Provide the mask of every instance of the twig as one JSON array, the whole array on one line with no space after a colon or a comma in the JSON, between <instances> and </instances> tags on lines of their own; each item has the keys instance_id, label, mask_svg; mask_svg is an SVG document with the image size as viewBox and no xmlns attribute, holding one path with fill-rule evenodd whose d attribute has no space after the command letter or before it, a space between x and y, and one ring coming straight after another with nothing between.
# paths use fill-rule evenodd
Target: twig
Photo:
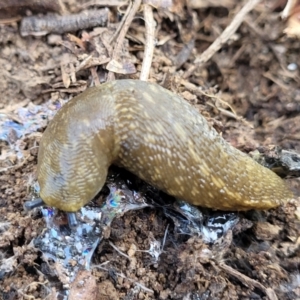
<instances>
[{"instance_id":1,"label":"twig","mask_svg":"<svg viewBox=\"0 0 300 300\"><path fill-rule=\"evenodd\" d=\"M280 79L275 78L275 76L269 72L262 73L263 77L267 78L272 81L282 89L287 92L288 91L290 90L290 86L286 84L285 84L279 80Z\"/></svg>"},{"instance_id":2,"label":"twig","mask_svg":"<svg viewBox=\"0 0 300 300\"><path fill-rule=\"evenodd\" d=\"M120 33L118 37L117 42L114 48L112 55L112 60L117 60L121 51L122 46L127 32L135 15L139 8L142 0L135 0L129 13L124 23L124 25L120 31ZM110 71L108 74L108 81L110 81L114 79L114 73Z\"/></svg>"},{"instance_id":3,"label":"twig","mask_svg":"<svg viewBox=\"0 0 300 300\"><path fill-rule=\"evenodd\" d=\"M284 19L288 18L293 8L297 2L297 0L288 0L284 9L281 14L281 18Z\"/></svg>"},{"instance_id":4,"label":"twig","mask_svg":"<svg viewBox=\"0 0 300 300\"><path fill-rule=\"evenodd\" d=\"M191 90L194 94L202 96L205 96L212 99L216 99L215 100L220 102L229 107L232 112L234 116L231 116L236 119L238 119L242 118L237 116L235 111L231 105L223 100L218 96L211 94L209 94L203 91L198 87L191 83L185 80L180 80L181 84L187 88L187 89Z\"/></svg>"},{"instance_id":5,"label":"twig","mask_svg":"<svg viewBox=\"0 0 300 300\"><path fill-rule=\"evenodd\" d=\"M140 80L147 81L149 76L151 67L154 49L155 31L155 23L153 15L153 11L152 6L148 4L144 4L144 16L146 31L146 40L144 53L144 57L141 70L140 79Z\"/></svg>"},{"instance_id":6,"label":"twig","mask_svg":"<svg viewBox=\"0 0 300 300\"><path fill-rule=\"evenodd\" d=\"M169 225L168 223L165 231L163 240L161 249L163 252L163 249L165 245L166 240L168 232Z\"/></svg>"},{"instance_id":7,"label":"twig","mask_svg":"<svg viewBox=\"0 0 300 300\"><path fill-rule=\"evenodd\" d=\"M180 79L180 83L194 94L198 96L204 96L216 100L215 105L212 104L207 102L206 104L215 108L221 112L222 114L226 116L234 119L238 121L240 121L250 128L254 128L253 127L247 120L242 117L237 115L234 109L230 104L223 100L218 96L217 95L209 94L201 90L202 89L184 79ZM222 103L222 104L227 106L231 111L226 110L222 108L217 105L218 102Z\"/></svg>"},{"instance_id":8,"label":"twig","mask_svg":"<svg viewBox=\"0 0 300 300\"><path fill-rule=\"evenodd\" d=\"M32 16L23 18L21 22L20 28L20 32L21 36L25 36L32 35L40 36L45 35L49 33L62 33L71 32L84 29L89 28L100 26L105 27L108 21L108 16L109 12L108 9L102 9L96 10L85 11L79 14L61 16L53 15L47 15L42 17L36 16Z\"/></svg>"},{"instance_id":9,"label":"twig","mask_svg":"<svg viewBox=\"0 0 300 300\"><path fill-rule=\"evenodd\" d=\"M11 166L7 167L0 168L0 173L2 172L6 172L11 169L17 169L21 167L27 163L29 158L30 158L30 154L28 154L21 162Z\"/></svg>"},{"instance_id":10,"label":"twig","mask_svg":"<svg viewBox=\"0 0 300 300\"><path fill-rule=\"evenodd\" d=\"M131 258L120 250L110 241L109 240L109 245L114 249L121 255L130 260L131 260Z\"/></svg>"},{"instance_id":11,"label":"twig","mask_svg":"<svg viewBox=\"0 0 300 300\"><path fill-rule=\"evenodd\" d=\"M113 35L109 42L110 44L115 40L123 26L125 22L132 7L132 3L131 0L128 4L128 6L126 11L117 29Z\"/></svg>"},{"instance_id":12,"label":"twig","mask_svg":"<svg viewBox=\"0 0 300 300\"><path fill-rule=\"evenodd\" d=\"M237 30L247 14L261 1L259 0L249 0L235 16L232 21L217 39L199 56L195 60L192 67L187 70L183 76L184 80L191 76L194 71L208 61L217 51L221 49L222 45L226 43L228 40Z\"/></svg>"},{"instance_id":13,"label":"twig","mask_svg":"<svg viewBox=\"0 0 300 300\"><path fill-rule=\"evenodd\" d=\"M80 8L84 9L88 8L92 6L104 6L102 7L109 6L119 6L127 4L128 1L126 0L90 0L92 1L88 1L79 5L80 7Z\"/></svg>"},{"instance_id":14,"label":"twig","mask_svg":"<svg viewBox=\"0 0 300 300\"><path fill-rule=\"evenodd\" d=\"M100 84L99 76L98 76L97 72L96 67L91 67L90 70L91 75L93 79L93 81L95 85L95 86L99 86Z\"/></svg>"},{"instance_id":15,"label":"twig","mask_svg":"<svg viewBox=\"0 0 300 300\"><path fill-rule=\"evenodd\" d=\"M271 300L278 300L278 299L273 289L269 288L267 288L264 286L259 282L253 279L252 279L236 270L229 266L223 263L218 264L218 265L222 270L238 279L239 280L245 285L249 287L251 287L252 286L257 288L264 292L268 297Z\"/></svg>"}]
</instances>

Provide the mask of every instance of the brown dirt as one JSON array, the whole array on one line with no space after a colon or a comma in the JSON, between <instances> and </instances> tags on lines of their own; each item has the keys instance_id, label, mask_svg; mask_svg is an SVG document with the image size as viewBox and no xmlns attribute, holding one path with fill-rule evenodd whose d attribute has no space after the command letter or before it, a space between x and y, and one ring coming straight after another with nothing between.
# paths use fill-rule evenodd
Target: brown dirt
<instances>
[{"instance_id":1,"label":"brown dirt","mask_svg":"<svg viewBox=\"0 0 300 300\"><path fill-rule=\"evenodd\" d=\"M94 268L89 275L83 272L75 285L77 289L84 281L91 294L85 294L82 299L277 299L300 299L300 197L284 207L265 212L253 212L242 216L252 224L230 232L214 245L207 245L198 237L179 237L172 232L174 224L158 209L147 209L129 212L114 221L109 238L103 241L94 255L94 263L98 264L109 261L109 271ZM235 146L244 151L254 150L259 146L275 145L299 152L300 64L294 72L288 69L289 64L299 63L300 39L287 37L283 32L286 24L278 17L282 7L266 7L262 5L255 8L228 42L201 68L196 70L188 82L202 86L206 95L194 94L181 80L183 72L193 65L194 57L202 53L218 36L230 22L241 2L225 1L228 7L206 7L199 9L181 6L179 1L170 9L155 11L154 17L159 28L150 77L152 81L160 83L165 79L164 85L181 95L200 110L215 127ZM20 22L9 22L0 25L0 118L4 115L18 121L18 110L32 104L39 105L48 101L55 104L86 89L96 75L101 82L106 77L105 58L109 58L107 42L117 26L117 9L111 8L110 25L104 30L77 30L72 37L65 34L50 34L40 37L21 37L19 30ZM7 141L0 141L0 270L0 299L46 299L56 299L61 286L40 252L29 243L44 229L45 224L40 215L34 215L24 211L23 204L35 179L38 145L42 130L46 124L41 119L39 128L23 137L16 137L12 130ZM122 49L122 57L136 66L138 73L132 75L122 76L116 74L116 78L138 78L143 55L144 24L141 18L134 19ZM148 250L151 240L163 240L166 224L170 224L168 237L159 261L154 263L147 252L134 251L130 261L109 246L108 240L128 255L129 249ZM103 61L97 68L79 69L74 78L74 66L89 55ZM177 55L190 40L195 36L195 46L179 67ZM70 11L76 11L74 1L65 1ZM290 181L297 196L297 178ZM148 289L140 288L137 282ZM80 43L85 44L85 48L80 47Z\"/></svg>"}]
</instances>

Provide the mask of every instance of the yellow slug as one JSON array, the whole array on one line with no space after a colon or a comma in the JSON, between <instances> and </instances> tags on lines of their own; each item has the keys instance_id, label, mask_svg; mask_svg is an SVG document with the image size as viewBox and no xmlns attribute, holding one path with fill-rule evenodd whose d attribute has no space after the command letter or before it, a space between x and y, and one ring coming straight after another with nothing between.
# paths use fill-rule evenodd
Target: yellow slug
<instances>
[{"instance_id":1,"label":"yellow slug","mask_svg":"<svg viewBox=\"0 0 300 300\"><path fill-rule=\"evenodd\" d=\"M114 164L125 168L147 182L169 194L195 205L223 210L268 209L279 205L293 196L281 178L229 144L217 133L197 111L181 98L156 84L132 80L119 80L90 88L64 105L58 112L48 126L41 139L38 157L38 181L40 185L40 196L46 204L68 212L75 212L92 199L101 189L105 182L109 165Z\"/></svg>"}]
</instances>

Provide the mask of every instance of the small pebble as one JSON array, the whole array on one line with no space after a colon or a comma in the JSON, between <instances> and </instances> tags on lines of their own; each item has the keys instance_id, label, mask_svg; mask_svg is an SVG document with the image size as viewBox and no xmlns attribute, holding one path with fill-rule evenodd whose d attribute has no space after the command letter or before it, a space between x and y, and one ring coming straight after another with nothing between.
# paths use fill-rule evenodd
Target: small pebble
<instances>
[{"instance_id":1,"label":"small pebble","mask_svg":"<svg viewBox=\"0 0 300 300\"><path fill-rule=\"evenodd\" d=\"M298 65L295 63L290 63L289 65L288 63L287 69L290 71L296 71L298 69Z\"/></svg>"}]
</instances>

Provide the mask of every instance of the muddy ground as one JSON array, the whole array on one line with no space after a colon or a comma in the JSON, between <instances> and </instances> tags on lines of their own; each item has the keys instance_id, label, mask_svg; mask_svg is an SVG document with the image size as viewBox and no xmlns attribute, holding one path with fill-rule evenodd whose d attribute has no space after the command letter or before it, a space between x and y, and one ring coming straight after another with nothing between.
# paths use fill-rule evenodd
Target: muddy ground
<instances>
[{"instance_id":1,"label":"muddy ground","mask_svg":"<svg viewBox=\"0 0 300 300\"><path fill-rule=\"evenodd\" d=\"M110 21L102 26L85 29L79 28L69 33L50 32L45 35L28 35L28 31L19 27L24 16L40 14L42 16L51 10L65 15L99 7L72 1L63 1L64 6L54 6L60 2L53 1L53 7L29 7L16 11L14 7L1 7L0 38L0 119L1 123L0 164L0 299L61 299L62 275L57 273L58 268L44 259L42 253L31 245L32 240L42 232L46 225L40 213L23 211L23 202L30 197L30 189L34 185L39 141L52 112L67 100L92 85L111 79L128 78L139 79L146 44L144 19L142 9L136 13L118 53L113 52L123 27L122 19L127 8L125 4L118 10L112 1L108 7ZM219 51L188 76L186 72L194 65L194 60L217 39L242 7L239 0L227 0L222 7L213 5L214 1L176 1L168 7L154 9L154 19L157 23L154 54L151 60L150 81L158 83L179 94L197 108L207 119L231 144L245 152L261 149L273 149L275 146L300 152L300 88L299 57L300 39L286 35L287 22L280 18L285 2L259 4L246 16L237 31L232 33ZM110 232L98 247L93 257L92 266L107 262L105 269L93 268L82 272L87 291L81 298L88 299L300 299L300 206L297 178L286 178L295 195L295 199L286 205L269 211L240 213L240 223L214 244L205 244L199 236L177 235L173 222L158 208L148 208L127 213L113 222ZM156 262L148 253L135 250L148 250L152 240L163 241L167 226L168 232L163 250ZM28 122L28 111L37 118ZM114 249L112 243L120 252L129 254L130 259ZM42 110L34 111L36 107L45 103ZM74 285L72 299L77 299ZM113 59L118 65L107 65ZM19 124L17 128L8 125Z\"/></svg>"}]
</instances>

